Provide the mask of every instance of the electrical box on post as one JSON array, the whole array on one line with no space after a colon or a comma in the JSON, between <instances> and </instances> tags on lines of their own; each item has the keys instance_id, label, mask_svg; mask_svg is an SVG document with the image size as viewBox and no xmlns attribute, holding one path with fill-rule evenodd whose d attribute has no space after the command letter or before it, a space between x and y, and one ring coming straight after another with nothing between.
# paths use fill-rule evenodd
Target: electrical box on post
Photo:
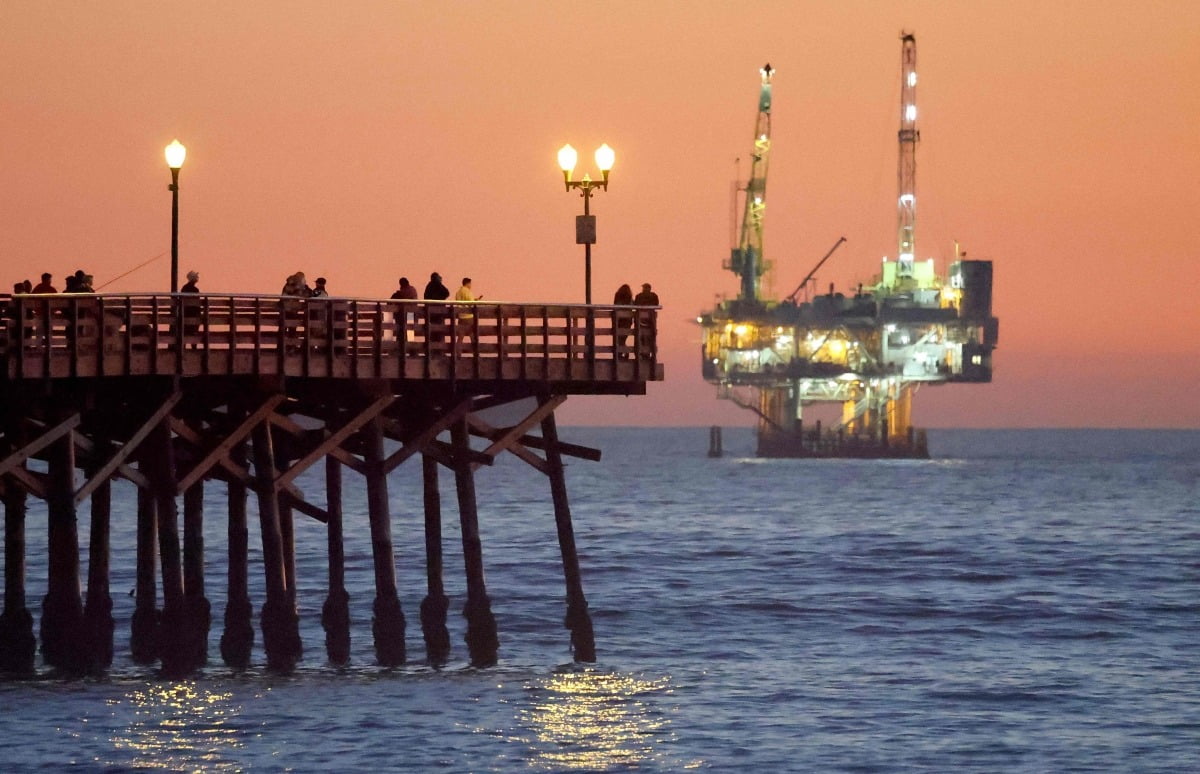
<instances>
[{"instance_id":1,"label":"electrical box on post","mask_svg":"<svg viewBox=\"0 0 1200 774\"><path fill-rule=\"evenodd\" d=\"M596 244L596 216L592 215L580 215L576 217L576 244Z\"/></svg>"}]
</instances>

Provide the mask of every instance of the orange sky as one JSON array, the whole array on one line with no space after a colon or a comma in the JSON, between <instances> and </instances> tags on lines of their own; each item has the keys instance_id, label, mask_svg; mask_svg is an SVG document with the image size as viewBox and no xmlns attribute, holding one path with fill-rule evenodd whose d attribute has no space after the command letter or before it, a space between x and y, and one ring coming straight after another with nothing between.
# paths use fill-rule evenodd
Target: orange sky
<instances>
[{"instance_id":1,"label":"orange sky","mask_svg":"<svg viewBox=\"0 0 1200 774\"><path fill-rule=\"evenodd\" d=\"M993 384L932 387L918 393L915 420L926 427L1200 427L1200 313L1200 2L507 2L54 2L7 0L0 4L0 241L6 283L85 268L101 283L169 249L170 197L162 148L177 136L189 149L181 180L181 272L197 268L205 291L276 292L291 271L326 276L335 295L387 296L401 273L422 282L433 269L454 280L468 273L487 300L583 301L583 255L573 236L581 201L563 191L554 151L568 141L581 151L580 175L602 141L618 153L610 189L593 200L599 235L593 254L594 296L605 302L619 283L653 282L663 301L661 345L669 379L644 398L575 398L564 407L564 421L593 424L749 424L753 417L719 400L698 375L698 328L689 322L720 293L736 294L736 277L720 268L729 251L731 182L752 141L760 65L777 68L765 243L779 293L789 292L840 235L849 240L817 275L822 287L867 281L883 254L894 255L899 31L910 28L918 37L919 116L917 253L943 267L957 239L972 257L994 260L1001 331ZM165 257L105 289L116 291L166 290L170 264Z\"/></svg>"}]
</instances>

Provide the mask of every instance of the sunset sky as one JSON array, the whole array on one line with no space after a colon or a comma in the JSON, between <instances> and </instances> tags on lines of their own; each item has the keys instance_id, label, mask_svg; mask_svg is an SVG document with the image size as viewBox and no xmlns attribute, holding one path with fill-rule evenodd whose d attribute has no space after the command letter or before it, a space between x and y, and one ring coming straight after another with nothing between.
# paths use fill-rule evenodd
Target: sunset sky
<instances>
[{"instance_id":1,"label":"sunset sky","mask_svg":"<svg viewBox=\"0 0 1200 774\"><path fill-rule=\"evenodd\" d=\"M327 277L333 294L386 298L402 274L421 285L435 269L452 281L469 274L485 300L583 302L583 248L573 241L579 197L564 192L554 153L567 141L580 150L580 175L602 141L617 151L610 189L593 198L599 236L593 252L593 296L606 303L619 283L652 282L663 300L660 346L668 377L644 398L574 398L565 405L561 421L574 424L747 425L754 417L720 400L700 377L696 314L737 289L735 276L720 267L730 248L732 185L752 144L760 66L775 66L772 152L764 242L777 294L789 293L840 235L849 240L817 275L821 287L869 281L883 255L894 256L900 31L914 31L918 45L917 258L933 257L942 272L957 240L971 257L995 261L994 311L1001 321L993 384L925 388L916 397L915 422L924 427L1200 427L1200 2L1164 2L540 2L306 2L58 2L5 0L0 5L0 258L5 284L85 268L100 284L162 254L105 291L166 290L169 282L170 180L162 149L176 137L189 148L181 176L180 273L197 268L202 290L275 293L294 270Z\"/></svg>"}]
</instances>

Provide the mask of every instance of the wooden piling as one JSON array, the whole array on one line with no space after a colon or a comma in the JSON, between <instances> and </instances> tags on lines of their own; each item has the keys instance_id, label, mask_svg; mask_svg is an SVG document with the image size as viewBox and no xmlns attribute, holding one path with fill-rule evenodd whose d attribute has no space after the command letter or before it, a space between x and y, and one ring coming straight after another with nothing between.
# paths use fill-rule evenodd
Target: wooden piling
<instances>
[{"instance_id":1,"label":"wooden piling","mask_svg":"<svg viewBox=\"0 0 1200 774\"><path fill-rule=\"evenodd\" d=\"M189 646L195 666L207 664L207 641L211 623L211 606L205 595L203 515L203 483L201 479L186 489L183 496L184 509L183 563L185 602L189 624Z\"/></svg>"},{"instance_id":2,"label":"wooden piling","mask_svg":"<svg viewBox=\"0 0 1200 774\"><path fill-rule=\"evenodd\" d=\"M252 432L265 579L266 597L261 614L264 647L267 657L268 667L276 671L290 671L300 659L301 651L297 613L289 598L278 506L278 499L274 484L275 460L270 430L266 424L260 424Z\"/></svg>"},{"instance_id":3,"label":"wooden piling","mask_svg":"<svg viewBox=\"0 0 1200 774\"><path fill-rule=\"evenodd\" d=\"M466 641L472 666L490 666L497 662L499 645L496 623L487 594L479 527L467 421L463 418L455 422L451 427L455 477L459 507L462 543L467 587L467 598L463 613L467 621Z\"/></svg>"},{"instance_id":4,"label":"wooden piling","mask_svg":"<svg viewBox=\"0 0 1200 774\"><path fill-rule=\"evenodd\" d=\"M76 508L74 500L74 479L75 457L74 431L68 431L49 446L47 492L49 562L47 592L43 600L41 623L41 643L43 657L47 664L67 672L80 673L86 669L86 659L80 634L83 630L83 611L79 573L79 549Z\"/></svg>"},{"instance_id":5,"label":"wooden piling","mask_svg":"<svg viewBox=\"0 0 1200 774\"><path fill-rule=\"evenodd\" d=\"M228 512L227 535L228 547L227 570L227 598L224 619L224 629L220 642L220 650L223 660L228 666L243 669L249 666L254 637L252 621L252 609L248 589L248 555L247 488L241 481L231 477L227 485L227 506ZM231 460L240 467L246 467L245 443L238 443L230 452Z\"/></svg>"},{"instance_id":6,"label":"wooden piling","mask_svg":"<svg viewBox=\"0 0 1200 774\"><path fill-rule=\"evenodd\" d=\"M395 667L406 660L405 633L406 623L396 588L396 575L389 513L387 483L384 462L382 421L377 415L367 423L362 432L368 505L376 585L376 596L374 602L373 634L377 659L381 665Z\"/></svg>"},{"instance_id":7,"label":"wooden piling","mask_svg":"<svg viewBox=\"0 0 1200 774\"><path fill-rule=\"evenodd\" d=\"M325 456L326 474L327 510L329 517L327 528L328 577L328 595L322 609L322 624L324 629L327 655L330 662L338 666L348 664L350 657L350 630L349 597L345 584L341 463L332 456Z\"/></svg>"},{"instance_id":8,"label":"wooden piling","mask_svg":"<svg viewBox=\"0 0 1200 774\"><path fill-rule=\"evenodd\" d=\"M113 606L109 581L110 543L111 483L107 480L97 486L91 495L91 522L89 540L88 581L84 611L84 620L87 658L89 671L100 672L111 666L113 658L113 637L115 625L112 613Z\"/></svg>"},{"instance_id":9,"label":"wooden piling","mask_svg":"<svg viewBox=\"0 0 1200 774\"><path fill-rule=\"evenodd\" d=\"M592 662L596 660L593 627L583 590L565 478L565 472L560 451L555 417L552 411L541 421L541 426L555 515L555 520L566 586L567 609L563 625L571 631L571 645L576 662Z\"/></svg>"},{"instance_id":10,"label":"wooden piling","mask_svg":"<svg viewBox=\"0 0 1200 774\"><path fill-rule=\"evenodd\" d=\"M156 552L157 536L157 512L153 493L147 488L139 487L137 493L136 556L135 608L131 622L131 654L135 663L144 664L152 663L158 659L158 634L160 615L157 606L157 556Z\"/></svg>"},{"instance_id":11,"label":"wooden piling","mask_svg":"<svg viewBox=\"0 0 1200 774\"><path fill-rule=\"evenodd\" d=\"M447 628L448 599L444 592L443 573L443 553L441 519L441 503L437 460L427 455L422 455L423 490L424 494L424 524L427 578L427 594L421 602L420 617L428 661L433 664L442 664L448 659L450 651L450 640Z\"/></svg>"},{"instance_id":12,"label":"wooden piling","mask_svg":"<svg viewBox=\"0 0 1200 774\"><path fill-rule=\"evenodd\" d=\"M186 603L178 522L178 508L176 500L176 474L174 449L169 420L165 419L149 434L150 479L155 499L163 599L158 639L159 657L164 673L173 676L186 674L197 666L194 660L194 651L190 645L193 639Z\"/></svg>"},{"instance_id":13,"label":"wooden piling","mask_svg":"<svg viewBox=\"0 0 1200 774\"><path fill-rule=\"evenodd\" d=\"M35 670L36 640L33 633L33 617L26 605L25 568L26 554L25 524L27 511L27 493L9 480L2 491L5 514L5 567L4 608L0 616L0 671L15 674L29 674Z\"/></svg>"},{"instance_id":14,"label":"wooden piling","mask_svg":"<svg viewBox=\"0 0 1200 774\"><path fill-rule=\"evenodd\" d=\"M294 610L298 610L296 562L295 549L295 521L293 508L282 498L277 496L277 502L286 586L288 594L288 600ZM276 468L277 473L283 473L288 469L290 461L285 455L281 446L287 447L275 442L274 439L279 438L279 434L273 429L272 434Z\"/></svg>"}]
</instances>

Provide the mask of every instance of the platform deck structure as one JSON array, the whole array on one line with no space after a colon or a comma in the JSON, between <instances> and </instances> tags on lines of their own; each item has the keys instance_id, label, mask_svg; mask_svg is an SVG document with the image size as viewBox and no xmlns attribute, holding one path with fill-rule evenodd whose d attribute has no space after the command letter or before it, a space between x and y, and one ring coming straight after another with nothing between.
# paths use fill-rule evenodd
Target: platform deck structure
<instances>
[{"instance_id":1,"label":"platform deck structure","mask_svg":"<svg viewBox=\"0 0 1200 774\"><path fill-rule=\"evenodd\" d=\"M576 660L594 661L596 651L576 552L562 457L599 460L600 451L559 440L554 411L571 395L640 395L664 374L657 356L657 308L534 304L422 302L215 294L61 294L0 297L0 486L5 512L5 605L0 617L0 670L22 673L35 670L37 640L47 666L75 673L102 671L112 662L114 629L108 582L109 537L114 522L137 532L137 585L130 643L136 662L159 662L167 674L186 674L207 662L211 612L205 589L203 486L218 481L227 488L228 590L219 652L231 666L249 665L254 637L249 591L247 500L256 497L266 591L260 621L267 667L286 672L302 657L297 612L294 514L321 520L328 528L328 593L322 612L328 658L338 664L349 659L350 621L343 562L342 477L345 468L365 479L376 593L372 629L379 664L404 663L406 619L397 594L387 475L408 460L421 459L428 592L419 607L427 659L444 662L452 648L446 627L439 469L446 468L455 479L466 581L466 641L472 663L485 666L497 660L498 638L485 577L473 472L508 452L547 475L564 571L568 627ZM48 532L47 585L36 638L25 589L27 498L45 500ZM116 479L132 482L138 490L136 514L112 513L110 489ZM295 478L318 464L326 471L324 499L299 491ZM90 503L88 578L80 578L79 508ZM513 424L493 425L485 412L504 405L524 416Z\"/></svg>"}]
</instances>

